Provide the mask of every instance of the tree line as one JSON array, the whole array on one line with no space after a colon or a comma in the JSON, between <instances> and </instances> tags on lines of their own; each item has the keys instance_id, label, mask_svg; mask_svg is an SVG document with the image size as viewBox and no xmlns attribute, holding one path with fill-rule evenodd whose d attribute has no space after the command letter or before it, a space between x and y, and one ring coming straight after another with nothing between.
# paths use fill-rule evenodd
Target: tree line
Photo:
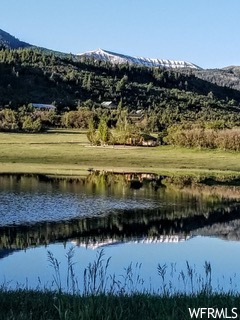
<instances>
[{"instance_id":1,"label":"tree line","mask_svg":"<svg viewBox=\"0 0 240 320\"><path fill-rule=\"evenodd\" d=\"M34 48L13 50L4 49L0 50L0 107L8 106L12 109L31 103L55 103L59 111L68 110L75 110L79 106L87 103L91 106L97 108L105 101L112 101L117 105L121 100L123 105L131 109L137 109L141 108L159 113L168 107L173 113L177 110L181 113L196 113L203 112L206 116L209 108L215 110L221 117L221 111L232 114L239 112L240 92L229 88L219 86L203 80L196 77L191 70L183 72L158 68L151 68L128 65L113 65L107 62L90 60L68 55L60 57Z\"/></svg>"},{"instance_id":2,"label":"tree line","mask_svg":"<svg viewBox=\"0 0 240 320\"><path fill-rule=\"evenodd\" d=\"M190 120L186 121L178 119L178 114L167 110L163 113L146 112L141 122L132 123L129 117L130 110L119 104L118 108L113 110L102 108L92 108L85 106L79 107L74 111L67 111L60 113L55 110L42 110L36 109L30 104L27 106L23 106L15 110L7 108L0 110L0 131L13 132L38 132L46 130L50 128L63 128L86 129L88 138L91 143L96 145L115 144L139 144L143 135L150 134L154 131L157 136L158 144L168 144L186 147L209 148L220 148L226 150L240 151L240 120L236 121L237 118L223 116L220 120L210 116L208 120L200 118L194 121Z\"/></svg>"},{"instance_id":3,"label":"tree line","mask_svg":"<svg viewBox=\"0 0 240 320\"><path fill-rule=\"evenodd\" d=\"M79 58L69 55L59 56L36 49L31 48L14 50L0 49L0 131L11 131L38 132L51 127L75 128L88 129L89 140L94 144L111 143L124 143L130 139L138 140L141 133L157 132L159 143L168 143L180 145L199 147L219 147L238 151L237 141L232 147L230 140L238 141L237 130L232 128L240 126L240 91L221 87L196 77L190 69L183 72L158 68L150 68L128 65L112 65L107 62ZM134 124L129 121L129 113L140 108L145 116L139 123ZM53 103L56 107L55 111L37 110L32 107L32 102L43 103ZM116 108L106 108L101 104L105 101L112 101Z\"/></svg>"}]
</instances>

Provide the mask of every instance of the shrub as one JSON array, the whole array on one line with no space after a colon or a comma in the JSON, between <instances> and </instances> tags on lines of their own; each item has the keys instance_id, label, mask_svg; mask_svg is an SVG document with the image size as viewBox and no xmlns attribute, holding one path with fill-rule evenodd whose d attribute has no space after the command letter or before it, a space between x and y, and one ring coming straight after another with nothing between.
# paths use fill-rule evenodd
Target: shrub
<instances>
[{"instance_id":1,"label":"shrub","mask_svg":"<svg viewBox=\"0 0 240 320\"><path fill-rule=\"evenodd\" d=\"M168 135L163 140L169 144L176 145L186 147L209 148L213 149L214 148L221 148L219 149L238 151L240 150L240 129L238 128L218 130L198 128L184 129L180 127L175 126L168 129Z\"/></svg>"}]
</instances>

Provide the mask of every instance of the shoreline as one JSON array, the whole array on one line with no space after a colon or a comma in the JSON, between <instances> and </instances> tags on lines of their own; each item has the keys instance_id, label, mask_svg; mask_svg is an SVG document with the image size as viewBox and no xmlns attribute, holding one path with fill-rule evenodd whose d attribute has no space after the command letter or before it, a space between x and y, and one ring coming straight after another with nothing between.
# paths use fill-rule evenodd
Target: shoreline
<instances>
[{"instance_id":1,"label":"shoreline","mask_svg":"<svg viewBox=\"0 0 240 320\"><path fill-rule=\"evenodd\" d=\"M165 185L194 186L211 186L240 187L240 173L233 172L207 171L205 170L201 172L193 170L186 171L186 170L176 172L163 170L160 172L135 170L131 170L99 168L78 168L80 169L57 170L57 172L53 171L15 171L0 171L0 177L28 177L39 178L45 180L68 180L75 181L87 178L90 174L101 175L132 175L136 177L132 180L137 180L138 176L142 178L146 178L144 176L152 176L147 178L147 180L161 180Z\"/></svg>"}]
</instances>

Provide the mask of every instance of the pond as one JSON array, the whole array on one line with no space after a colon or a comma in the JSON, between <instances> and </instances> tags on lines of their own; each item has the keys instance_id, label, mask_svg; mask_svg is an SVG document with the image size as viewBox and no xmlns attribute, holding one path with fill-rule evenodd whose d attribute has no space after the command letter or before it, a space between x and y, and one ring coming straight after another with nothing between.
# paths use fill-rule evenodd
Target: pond
<instances>
[{"instance_id":1,"label":"pond","mask_svg":"<svg viewBox=\"0 0 240 320\"><path fill-rule=\"evenodd\" d=\"M171 184L166 177L149 174L114 174L97 172L81 178L55 178L43 176L4 175L0 177L0 283L9 288L27 288L75 290L96 290L89 283L94 281L92 273L96 264L98 269L95 275L98 288L106 288L110 290L129 292L136 290L145 290L159 292L166 289L173 291L198 291L206 284L210 285L216 290L239 290L240 276L240 187L236 186L191 184Z\"/></svg>"}]
</instances>

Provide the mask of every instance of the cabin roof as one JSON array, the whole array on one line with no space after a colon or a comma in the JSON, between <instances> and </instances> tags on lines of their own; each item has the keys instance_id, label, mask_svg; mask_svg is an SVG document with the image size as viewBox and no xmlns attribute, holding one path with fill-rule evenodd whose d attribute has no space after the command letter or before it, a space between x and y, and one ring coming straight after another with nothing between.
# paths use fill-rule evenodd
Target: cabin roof
<instances>
[{"instance_id":1,"label":"cabin roof","mask_svg":"<svg viewBox=\"0 0 240 320\"><path fill-rule=\"evenodd\" d=\"M114 102L110 101L105 101L101 103L101 106L106 107L116 107L116 104Z\"/></svg>"},{"instance_id":2,"label":"cabin roof","mask_svg":"<svg viewBox=\"0 0 240 320\"><path fill-rule=\"evenodd\" d=\"M50 104L46 104L32 103L32 106L35 108L43 109L47 109L51 110L49 109L55 110L56 108L55 106Z\"/></svg>"},{"instance_id":3,"label":"cabin roof","mask_svg":"<svg viewBox=\"0 0 240 320\"><path fill-rule=\"evenodd\" d=\"M148 134L141 134L141 137L146 141L151 141L149 140L153 141L157 141L157 137L156 139L155 137Z\"/></svg>"}]
</instances>

